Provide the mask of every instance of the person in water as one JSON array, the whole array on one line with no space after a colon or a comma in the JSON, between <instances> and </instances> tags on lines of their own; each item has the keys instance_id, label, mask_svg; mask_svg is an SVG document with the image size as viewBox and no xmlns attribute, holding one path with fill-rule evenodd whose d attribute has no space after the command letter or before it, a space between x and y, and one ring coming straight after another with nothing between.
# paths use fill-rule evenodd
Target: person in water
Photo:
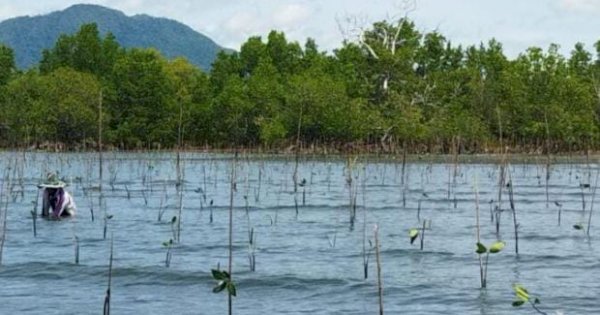
<instances>
[{"instance_id":1,"label":"person in water","mask_svg":"<svg viewBox=\"0 0 600 315\"><path fill-rule=\"evenodd\" d=\"M76 206L73 197L63 188L67 185L63 181L59 180L57 175L53 173L49 173L45 182L39 185L38 187L43 189L42 217L57 218L75 216Z\"/></svg>"}]
</instances>

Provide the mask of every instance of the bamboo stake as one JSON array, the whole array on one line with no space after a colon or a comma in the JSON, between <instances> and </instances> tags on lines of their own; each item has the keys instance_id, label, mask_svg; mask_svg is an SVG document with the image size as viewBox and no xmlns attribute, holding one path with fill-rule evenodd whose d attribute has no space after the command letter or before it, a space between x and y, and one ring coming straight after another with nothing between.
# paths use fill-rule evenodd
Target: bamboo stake
<instances>
[{"instance_id":1,"label":"bamboo stake","mask_svg":"<svg viewBox=\"0 0 600 315\"><path fill-rule=\"evenodd\" d=\"M110 315L110 309L111 289L112 277L113 255L113 236L111 236L110 256L109 260L109 264L108 283L104 302L103 315Z\"/></svg>"},{"instance_id":2,"label":"bamboo stake","mask_svg":"<svg viewBox=\"0 0 600 315\"><path fill-rule=\"evenodd\" d=\"M234 193L236 189L236 169L237 157L238 153L236 151L233 161L231 170L230 189L230 196L229 219L229 245L228 243L229 259L228 272L230 276L230 281L233 281L232 271L233 255L233 213L234 197ZM232 313L232 296L228 289L228 314L231 315Z\"/></svg>"},{"instance_id":3,"label":"bamboo stake","mask_svg":"<svg viewBox=\"0 0 600 315\"><path fill-rule=\"evenodd\" d=\"M479 203L478 180L476 176L475 179L475 189L476 211L476 231L477 243L481 243L480 234L480 225L479 204ZM484 276L483 260L482 259L481 254L478 254L480 269L480 276L481 288L485 288L486 286L486 282Z\"/></svg>"},{"instance_id":4,"label":"bamboo stake","mask_svg":"<svg viewBox=\"0 0 600 315\"><path fill-rule=\"evenodd\" d=\"M384 314L383 297L383 285L381 271L382 271L381 262L380 251L380 247L378 235L378 229L379 229L377 225L375 225L374 231L375 245L377 265L378 289L379 305L379 314L382 315Z\"/></svg>"}]
</instances>

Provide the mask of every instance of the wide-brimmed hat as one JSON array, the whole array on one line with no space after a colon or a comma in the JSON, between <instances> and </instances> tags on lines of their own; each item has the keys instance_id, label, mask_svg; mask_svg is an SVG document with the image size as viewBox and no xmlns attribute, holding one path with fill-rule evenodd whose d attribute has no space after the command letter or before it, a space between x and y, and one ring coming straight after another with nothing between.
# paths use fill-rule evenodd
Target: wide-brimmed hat
<instances>
[{"instance_id":1,"label":"wide-brimmed hat","mask_svg":"<svg viewBox=\"0 0 600 315\"><path fill-rule=\"evenodd\" d=\"M62 181L58 178L57 174L53 173L48 173L46 180L42 183L37 186L40 188L62 188L66 186L66 183Z\"/></svg>"}]
</instances>

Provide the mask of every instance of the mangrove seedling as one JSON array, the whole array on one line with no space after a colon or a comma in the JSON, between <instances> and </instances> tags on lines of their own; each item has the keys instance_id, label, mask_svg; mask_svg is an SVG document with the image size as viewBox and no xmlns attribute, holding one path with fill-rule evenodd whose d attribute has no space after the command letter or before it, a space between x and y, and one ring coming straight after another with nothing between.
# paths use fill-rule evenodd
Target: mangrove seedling
<instances>
[{"instance_id":1,"label":"mangrove seedling","mask_svg":"<svg viewBox=\"0 0 600 315\"><path fill-rule=\"evenodd\" d=\"M249 261L250 271L254 272L256 267L256 235L254 232L254 228L252 227L249 232L248 253L248 257Z\"/></svg>"},{"instance_id":2,"label":"mangrove seedling","mask_svg":"<svg viewBox=\"0 0 600 315\"><path fill-rule=\"evenodd\" d=\"M334 248L336 244L337 234L337 230L334 230L333 236L331 238L328 234L327 237L328 241L331 248Z\"/></svg>"},{"instance_id":3,"label":"mangrove seedling","mask_svg":"<svg viewBox=\"0 0 600 315\"><path fill-rule=\"evenodd\" d=\"M576 223L578 224L574 224L573 227L576 230L580 230L585 233L585 232L584 228L583 223Z\"/></svg>"},{"instance_id":4,"label":"mangrove seedling","mask_svg":"<svg viewBox=\"0 0 600 315\"><path fill-rule=\"evenodd\" d=\"M507 184L509 196L509 200L510 208L512 212L513 216L514 235L515 243L515 252L517 256L519 254L518 237L518 229L520 225L517 222L517 216L515 206L513 189L512 174L509 167L508 170L509 181Z\"/></svg>"},{"instance_id":5,"label":"mangrove seedling","mask_svg":"<svg viewBox=\"0 0 600 315\"><path fill-rule=\"evenodd\" d=\"M79 240L78 236L74 235L74 250L75 260L75 264L79 264L79 255L80 251Z\"/></svg>"},{"instance_id":6,"label":"mangrove seedling","mask_svg":"<svg viewBox=\"0 0 600 315\"><path fill-rule=\"evenodd\" d=\"M306 184L307 182L305 178L303 178L301 182L298 185L303 188L302 195L302 205L305 206L306 188Z\"/></svg>"},{"instance_id":7,"label":"mangrove seedling","mask_svg":"<svg viewBox=\"0 0 600 315\"><path fill-rule=\"evenodd\" d=\"M562 225L561 224L561 216L562 208L562 204L556 201L554 202L555 204L558 208L558 226Z\"/></svg>"},{"instance_id":8,"label":"mangrove seedling","mask_svg":"<svg viewBox=\"0 0 600 315\"><path fill-rule=\"evenodd\" d=\"M476 252L481 258L481 255L485 254L485 263L483 264L483 268L482 272L483 276L482 281L482 288L485 288L487 283L487 274L489 258L489 254L495 254L500 252L505 246L505 242L501 241L497 241L490 246L489 249L481 243L479 241L476 245Z\"/></svg>"},{"instance_id":9,"label":"mangrove seedling","mask_svg":"<svg viewBox=\"0 0 600 315\"><path fill-rule=\"evenodd\" d=\"M173 216L170 222L171 230L173 238L174 239L176 239L177 234L176 227L177 220L177 216Z\"/></svg>"},{"instance_id":10,"label":"mangrove seedling","mask_svg":"<svg viewBox=\"0 0 600 315\"><path fill-rule=\"evenodd\" d=\"M163 193L160 200L158 214L158 222L160 222L164 213L167 209L166 205L168 197L167 194L166 190L166 186L164 186L163 189Z\"/></svg>"},{"instance_id":11,"label":"mangrove seedling","mask_svg":"<svg viewBox=\"0 0 600 315\"><path fill-rule=\"evenodd\" d=\"M113 215L111 215L105 214L104 220L103 235L103 239L106 239L107 230L108 226L108 221L113 218Z\"/></svg>"},{"instance_id":12,"label":"mangrove seedling","mask_svg":"<svg viewBox=\"0 0 600 315\"><path fill-rule=\"evenodd\" d=\"M211 269L213 279L218 280L217 285L213 289L213 293L218 293L226 289L230 296L236 296L236 287L234 283L231 279L230 275L227 271L216 269Z\"/></svg>"},{"instance_id":13,"label":"mangrove seedling","mask_svg":"<svg viewBox=\"0 0 600 315\"><path fill-rule=\"evenodd\" d=\"M424 246L424 239L425 231L427 227L427 221L428 220L424 219L422 228L412 228L409 230L410 244L412 245L417 238L421 239L420 240L420 250L423 250Z\"/></svg>"},{"instance_id":14,"label":"mangrove seedling","mask_svg":"<svg viewBox=\"0 0 600 315\"><path fill-rule=\"evenodd\" d=\"M172 254L171 250L173 246L173 239L169 239L169 241L166 241L162 243L162 246L166 248L167 249L165 261L165 267L170 267L171 257L172 259Z\"/></svg>"},{"instance_id":15,"label":"mangrove seedling","mask_svg":"<svg viewBox=\"0 0 600 315\"><path fill-rule=\"evenodd\" d=\"M547 314L539 309L537 305L541 303L539 297L534 297L530 295L526 288L519 284L514 284L513 287L517 300L511 303L513 307L519 307L525 304L525 303L529 303L536 312L540 314Z\"/></svg>"},{"instance_id":16,"label":"mangrove seedling","mask_svg":"<svg viewBox=\"0 0 600 315\"><path fill-rule=\"evenodd\" d=\"M364 279L366 280L368 277L368 269L370 257L373 249L374 248L372 243L371 240L368 240L369 245L369 249L367 252L365 248L363 248L363 263Z\"/></svg>"},{"instance_id":17,"label":"mangrove seedling","mask_svg":"<svg viewBox=\"0 0 600 315\"><path fill-rule=\"evenodd\" d=\"M37 198L36 201L32 201L33 207L33 208L31 211L32 221L33 227L33 231L34 237L37 237L37 229L36 225L37 217Z\"/></svg>"},{"instance_id":18,"label":"mangrove seedling","mask_svg":"<svg viewBox=\"0 0 600 315\"><path fill-rule=\"evenodd\" d=\"M412 228L409 230L410 244L411 242L411 246L418 237L419 235L419 232L417 228Z\"/></svg>"},{"instance_id":19,"label":"mangrove seedling","mask_svg":"<svg viewBox=\"0 0 600 315\"><path fill-rule=\"evenodd\" d=\"M211 225L213 222L213 201L211 198L210 203L210 213L209 218Z\"/></svg>"}]
</instances>

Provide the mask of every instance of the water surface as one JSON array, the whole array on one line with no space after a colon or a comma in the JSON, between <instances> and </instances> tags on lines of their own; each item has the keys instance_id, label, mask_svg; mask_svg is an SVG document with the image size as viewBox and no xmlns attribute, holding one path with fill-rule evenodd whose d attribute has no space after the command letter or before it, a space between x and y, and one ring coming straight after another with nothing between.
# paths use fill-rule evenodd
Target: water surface
<instances>
[{"instance_id":1,"label":"water surface","mask_svg":"<svg viewBox=\"0 0 600 315\"><path fill-rule=\"evenodd\" d=\"M552 165L548 189L550 202L546 203L545 166L532 164L510 165L519 230L519 252L516 256L512 214L504 211L498 236L490 219L490 210L498 198L498 166L494 164L460 164L454 177L452 163L407 163L405 185L401 184L402 164L360 159L353 169L353 185L358 188L356 222L351 229L346 161L339 159L301 159L297 178L307 180L294 197L294 158L250 158L237 162L237 189L234 200L234 277L239 293L234 299L234 314L375 314L378 310L376 267L374 252L369 255L368 280L363 275L363 233L373 243L373 225L379 225L385 310L390 314L531 314L531 308L514 309L512 283L521 283L542 300L541 308L550 313L560 310L567 314L600 314L600 254L598 250L600 215L593 216L590 238L572 225L587 222L597 170L596 165L574 164ZM111 215L107 234L114 239L114 260L112 286L112 313L119 314L225 314L227 295L211 293L215 284L209 269L227 265L227 232L232 156L211 154L187 153L183 157L184 175L181 241L174 246L170 269L165 267L166 249L160 244L172 238L171 218L178 215L174 154L105 154L103 189L106 203L105 211L98 206L98 158L93 154L0 153L0 171L11 165L16 180L8 206L7 234L0 274L1 314L100 314L107 284L110 239L103 239L104 214ZM31 212L38 192L36 186L48 170L56 170L70 182L69 190L74 194L79 209L76 218L60 221L37 220L37 237L33 238ZM498 239L506 240L506 250L489 258L488 289L480 289L479 264L476 249L475 186L479 191L482 243L489 244ZM423 252L418 241L410 245L407 230L421 225L416 215L420 203L420 219L431 220L431 229L426 230ZM248 227L256 233L256 272L249 271ZM74 264L74 235L80 239L80 264ZM507 189L503 188L502 209L509 209ZM562 204L561 223L558 227L558 210L555 201ZM209 200L213 201L213 220L210 224ZM582 193L589 211L582 212ZM162 208L164 212L161 222L157 217ZM582 183L592 187L580 189Z\"/></svg>"}]
</instances>

